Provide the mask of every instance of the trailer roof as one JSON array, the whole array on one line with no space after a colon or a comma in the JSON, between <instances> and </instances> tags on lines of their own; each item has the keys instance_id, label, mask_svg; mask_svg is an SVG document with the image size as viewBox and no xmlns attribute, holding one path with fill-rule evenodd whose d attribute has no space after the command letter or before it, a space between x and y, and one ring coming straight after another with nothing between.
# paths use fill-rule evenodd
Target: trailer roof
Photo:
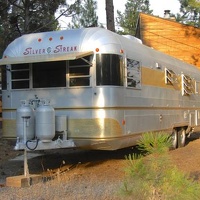
<instances>
[{"instance_id":1,"label":"trailer roof","mask_svg":"<svg viewBox=\"0 0 200 200\"><path fill-rule=\"evenodd\" d=\"M10 43L4 52L3 57L0 61L0 65L14 64L21 63L25 63L42 62L60 60L71 60L88 55L96 51L97 48L105 52L119 53L122 47L118 35L112 32L102 28L94 27L96 28L87 28L66 30L46 32L29 34L24 35L16 39Z\"/></svg>"}]
</instances>

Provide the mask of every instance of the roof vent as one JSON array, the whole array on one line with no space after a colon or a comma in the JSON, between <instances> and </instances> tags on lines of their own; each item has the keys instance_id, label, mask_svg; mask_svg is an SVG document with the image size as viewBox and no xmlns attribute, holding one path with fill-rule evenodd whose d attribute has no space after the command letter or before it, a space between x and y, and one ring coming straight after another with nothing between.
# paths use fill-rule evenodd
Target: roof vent
<instances>
[{"instance_id":1,"label":"roof vent","mask_svg":"<svg viewBox=\"0 0 200 200\"><path fill-rule=\"evenodd\" d=\"M169 19L170 19L170 10L164 10L164 18Z\"/></svg>"}]
</instances>

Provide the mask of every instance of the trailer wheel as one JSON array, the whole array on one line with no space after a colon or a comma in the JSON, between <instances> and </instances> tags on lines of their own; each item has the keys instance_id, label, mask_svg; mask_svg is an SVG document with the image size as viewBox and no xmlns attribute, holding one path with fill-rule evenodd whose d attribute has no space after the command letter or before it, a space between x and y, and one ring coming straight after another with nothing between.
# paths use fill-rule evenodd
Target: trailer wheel
<instances>
[{"instance_id":1,"label":"trailer wheel","mask_svg":"<svg viewBox=\"0 0 200 200\"><path fill-rule=\"evenodd\" d=\"M177 130L175 129L173 129L171 136L172 143L172 147L170 148L175 149L176 149L178 145L178 137Z\"/></svg>"},{"instance_id":2,"label":"trailer wheel","mask_svg":"<svg viewBox=\"0 0 200 200\"><path fill-rule=\"evenodd\" d=\"M183 128L181 128L178 132L178 148L180 148L185 146L186 136L186 130Z\"/></svg>"}]
</instances>

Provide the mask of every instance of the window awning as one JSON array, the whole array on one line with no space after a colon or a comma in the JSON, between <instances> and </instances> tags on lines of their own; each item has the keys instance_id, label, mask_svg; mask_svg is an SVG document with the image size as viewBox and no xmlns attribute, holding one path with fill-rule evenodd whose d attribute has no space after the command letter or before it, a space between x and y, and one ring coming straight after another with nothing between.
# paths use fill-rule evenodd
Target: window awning
<instances>
[{"instance_id":1,"label":"window awning","mask_svg":"<svg viewBox=\"0 0 200 200\"><path fill-rule=\"evenodd\" d=\"M33 56L15 57L9 57L0 59L0 65L18 64L27 63L45 62L54 61L70 60L74 60L80 58L93 54L93 51L88 51L86 52L77 52L69 54L53 54L37 55Z\"/></svg>"}]
</instances>

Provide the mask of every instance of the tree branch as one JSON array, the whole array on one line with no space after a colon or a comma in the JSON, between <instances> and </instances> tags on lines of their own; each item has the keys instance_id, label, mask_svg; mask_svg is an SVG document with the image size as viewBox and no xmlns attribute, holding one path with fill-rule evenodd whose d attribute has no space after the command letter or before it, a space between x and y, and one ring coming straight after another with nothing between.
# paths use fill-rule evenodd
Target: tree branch
<instances>
[{"instance_id":1,"label":"tree branch","mask_svg":"<svg viewBox=\"0 0 200 200\"><path fill-rule=\"evenodd\" d=\"M22 6L18 6L20 5L16 4L17 0L14 0L12 3L12 0L8 0L8 1L11 5L15 6L20 9L23 10L24 10Z\"/></svg>"}]
</instances>

